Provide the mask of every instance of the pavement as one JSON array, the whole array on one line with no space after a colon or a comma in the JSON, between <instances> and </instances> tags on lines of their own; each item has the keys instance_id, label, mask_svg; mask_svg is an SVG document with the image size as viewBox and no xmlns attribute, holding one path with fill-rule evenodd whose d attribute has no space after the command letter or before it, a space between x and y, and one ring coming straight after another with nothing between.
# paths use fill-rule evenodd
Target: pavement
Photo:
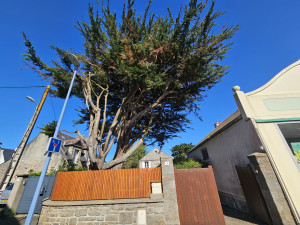
<instances>
[{"instance_id":1,"label":"pavement","mask_svg":"<svg viewBox=\"0 0 300 225\"><path fill-rule=\"evenodd\" d=\"M27 217L27 214L17 214L19 215L9 216L2 216L0 219L0 224L3 225L24 225ZM31 225L36 225L38 222L39 215L34 215Z\"/></svg>"},{"instance_id":2,"label":"pavement","mask_svg":"<svg viewBox=\"0 0 300 225\"><path fill-rule=\"evenodd\" d=\"M227 225L265 225L265 223L263 223L254 218L250 215L239 211L226 206L222 206L224 216L226 224Z\"/></svg>"}]
</instances>

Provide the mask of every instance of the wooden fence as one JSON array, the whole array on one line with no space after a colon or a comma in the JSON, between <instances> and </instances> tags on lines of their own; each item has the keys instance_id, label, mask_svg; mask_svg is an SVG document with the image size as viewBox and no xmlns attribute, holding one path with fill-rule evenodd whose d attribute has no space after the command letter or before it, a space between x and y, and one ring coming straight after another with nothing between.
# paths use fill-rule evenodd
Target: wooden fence
<instances>
[{"instance_id":1,"label":"wooden fence","mask_svg":"<svg viewBox=\"0 0 300 225\"><path fill-rule=\"evenodd\" d=\"M149 198L151 193L151 182L161 182L161 168L136 169L104 170L98 171L90 171L62 172L58 173L52 191L50 199L54 201L69 201L90 200L113 199L143 198Z\"/></svg>"}]
</instances>

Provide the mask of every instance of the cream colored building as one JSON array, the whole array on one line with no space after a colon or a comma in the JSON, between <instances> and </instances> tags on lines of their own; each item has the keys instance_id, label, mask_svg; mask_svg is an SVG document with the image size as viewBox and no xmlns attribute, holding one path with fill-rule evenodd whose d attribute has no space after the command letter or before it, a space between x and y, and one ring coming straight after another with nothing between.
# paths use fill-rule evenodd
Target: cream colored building
<instances>
[{"instance_id":1,"label":"cream colored building","mask_svg":"<svg viewBox=\"0 0 300 225\"><path fill-rule=\"evenodd\" d=\"M201 141L200 141L188 155L191 158L198 160L205 161L213 165L216 181L221 198L231 198L233 206L240 209L245 207L246 202L235 167L249 165L248 155L257 152L266 153L279 183L292 214L297 223L300 223L300 166L299 162L300 146L300 60L283 70L264 85L256 90L245 94L238 86L233 87L234 97L238 106L238 110L225 120Z\"/></svg>"}]
</instances>

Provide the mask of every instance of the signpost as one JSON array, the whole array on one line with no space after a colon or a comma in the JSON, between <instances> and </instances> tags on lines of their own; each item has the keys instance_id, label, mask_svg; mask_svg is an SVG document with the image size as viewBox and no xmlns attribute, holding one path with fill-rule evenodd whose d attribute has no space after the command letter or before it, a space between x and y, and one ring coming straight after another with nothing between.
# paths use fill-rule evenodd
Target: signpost
<instances>
[{"instance_id":1,"label":"signpost","mask_svg":"<svg viewBox=\"0 0 300 225\"><path fill-rule=\"evenodd\" d=\"M69 54L69 58L75 67L75 68L70 86L61 112L56 128L53 138L51 139L47 148L48 154L45 161L44 166L37 185L31 204L28 213L25 223L25 225L30 225L32 220L37 201L44 178L50 162L51 156L53 152L59 152L59 149L61 145L61 140L57 139L58 131L59 131L63 116L71 91L76 75L76 71L80 65L75 55L71 54Z\"/></svg>"},{"instance_id":2,"label":"signpost","mask_svg":"<svg viewBox=\"0 0 300 225\"><path fill-rule=\"evenodd\" d=\"M49 152L53 152L58 153L60 149L60 147L62 143L62 141L56 138L52 138L54 137L50 138L47 150Z\"/></svg>"}]
</instances>

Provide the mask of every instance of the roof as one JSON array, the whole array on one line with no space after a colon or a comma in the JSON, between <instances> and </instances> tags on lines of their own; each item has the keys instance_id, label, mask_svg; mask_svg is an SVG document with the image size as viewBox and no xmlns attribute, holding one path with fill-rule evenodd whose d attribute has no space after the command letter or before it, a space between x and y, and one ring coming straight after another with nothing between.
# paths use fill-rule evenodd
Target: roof
<instances>
[{"instance_id":1,"label":"roof","mask_svg":"<svg viewBox=\"0 0 300 225\"><path fill-rule=\"evenodd\" d=\"M0 148L1 151L3 151L4 161L5 162L12 158L12 154L13 155L15 151L11 149Z\"/></svg>"},{"instance_id":2,"label":"roof","mask_svg":"<svg viewBox=\"0 0 300 225\"><path fill-rule=\"evenodd\" d=\"M163 152L157 148L155 148L151 151L141 159L139 160L142 161L151 161L158 160L163 157L165 158L168 157L172 157L167 154Z\"/></svg>"},{"instance_id":3,"label":"roof","mask_svg":"<svg viewBox=\"0 0 300 225\"><path fill-rule=\"evenodd\" d=\"M50 199L53 201L74 201L93 200L116 199L143 198L149 198L151 193L151 182L161 182L161 167L156 168L138 169L101 170L95 171L89 171L59 172L56 176Z\"/></svg>"},{"instance_id":4,"label":"roof","mask_svg":"<svg viewBox=\"0 0 300 225\"><path fill-rule=\"evenodd\" d=\"M58 134L60 139L67 141L72 140L76 139L74 138L76 137L73 137L67 134L60 131L59 130L59 134Z\"/></svg>"},{"instance_id":5,"label":"roof","mask_svg":"<svg viewBox=\"0 0 300 225\"><path fill-rule=\"evenodd\" d=\"M236 110L235 112L228 117L213 130L203 139L197 144L193 147L193 148L188 154L195 150L205 143L218 134L229 127L242 118L240 111L241 110Z\"/></svg>"}]
</instances>

